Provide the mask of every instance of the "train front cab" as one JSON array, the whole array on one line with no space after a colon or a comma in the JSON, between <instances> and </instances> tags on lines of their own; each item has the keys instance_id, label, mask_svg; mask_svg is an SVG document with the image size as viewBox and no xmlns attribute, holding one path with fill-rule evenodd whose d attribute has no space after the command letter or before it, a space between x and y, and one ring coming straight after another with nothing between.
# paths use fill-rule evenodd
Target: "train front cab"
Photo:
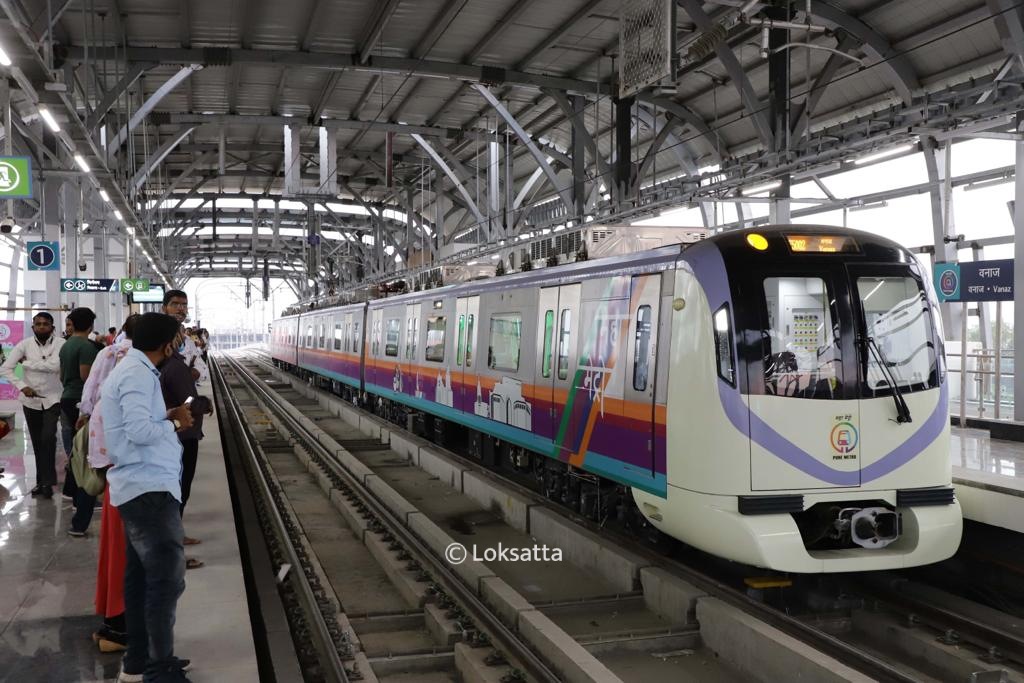
<instances>
[{"instance_id":1,"label":"train front cab","mask_svg":"<svg viewBox=\"0 0 1024 683\"><path fill-rule=\"evenodd\" d=\"M673 320L669 405L668 493L665 499L633 491L641 510L660 529L706 551L752 565L793 572L828 572L896 568L937 562L954 554L960 542L962 519L951 485L947 391L939 318L933 291L912 255L889 241L858 233L794 228L735 233L686 252L677 272L677 298L687 302Z\"/></svg>"}]
</instances>

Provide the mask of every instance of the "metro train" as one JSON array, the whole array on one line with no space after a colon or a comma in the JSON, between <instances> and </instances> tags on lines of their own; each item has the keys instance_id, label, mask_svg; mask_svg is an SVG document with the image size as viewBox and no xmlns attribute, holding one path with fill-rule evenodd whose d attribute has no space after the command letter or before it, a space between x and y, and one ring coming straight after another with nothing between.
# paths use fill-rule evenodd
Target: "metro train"
<instances>
[{"instance_id":1,"label":"metro train","mask_svg":"<svg viewBox=\"0 0 1024 683\"><path fill-rule=\"evenodd\" d=\"M273 322L270 350L275 363L504 472L595 519L617 516L635 528L659 531L718 557L773 570L809 573L889 569L932 563L950 557L959 546L963 518L950 481L948 390L940 317L930 280L911 253L888 239L839 227L771 226L723 233L698 242L536 270L287 316Z\"/></svg>"}]
</instances>

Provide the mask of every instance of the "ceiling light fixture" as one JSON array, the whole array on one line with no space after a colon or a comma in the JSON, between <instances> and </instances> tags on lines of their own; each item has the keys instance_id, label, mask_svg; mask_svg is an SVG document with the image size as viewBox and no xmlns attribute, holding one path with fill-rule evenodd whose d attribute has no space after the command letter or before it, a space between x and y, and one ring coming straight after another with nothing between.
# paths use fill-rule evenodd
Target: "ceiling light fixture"
<instances>
[{"instance_id":1,"label":"ceiling light fixture","mask_svg":"<svg viewBox=\"0 0 1024 683\"><path fill-rule=\"evenodd\" d=\"M90 168L83 156L79 154L75 154L74 159L77 164L82 170L83 172L88 173L90 172Z\"/></svg>"},{"instance_id":2,"label":"ceiling light fixture","mask_svg":"<svg viewBox=\"0 0 1024 683\"><path fill-rule=\"evenodd\" d=\"M60 127L50 111L45 107L40 107L38 110L40 116L45 122L50 129L54 132L60 132Z\"/></svg>"}]
</instances>

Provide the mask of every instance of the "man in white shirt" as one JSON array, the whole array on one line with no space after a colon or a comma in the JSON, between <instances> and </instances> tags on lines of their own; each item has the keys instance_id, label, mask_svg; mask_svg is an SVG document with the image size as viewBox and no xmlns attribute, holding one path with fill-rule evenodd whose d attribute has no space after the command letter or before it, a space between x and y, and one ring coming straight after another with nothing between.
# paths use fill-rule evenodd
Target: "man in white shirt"
<instances>
[{"instance_id":1,"label":"man in white shirt","mask_svg":"<svg viewBox=\"0 0 1024 683\"><path fill-rule=\"evenodd\" d=\"M32 497L41 495L47 498L52 497L52 487L56 485L56 473L55 460L58 424L60 416L60 400L63 390L60 378L59 352L65 341L54 334L54 323L52 315L46 312L38 312L33 318L33 336L26 338L13 347L10 355L0 368L0 376L20 390L20 397L35 456L36 470L36 485L31 492ZM23 366L23 377L19 379L14 375L17 364Z\"/></svg>"},{"instance_id":2,"label":"man in white shirt","mask_svg":"<svg viewBox=\"0 0 1024 683\"><path fill-rule=\"evenodd\" d=\"M203 359L202 354L194 342L188 335L184 335L184 343L178 350L191 370L192 376L197 386L207 381L209 375L207 365ZM171 289L165 293L163 301L163 312L173 317L181 324L188 318L188 297L184 291Z\"/></svg>"}]
</instances>

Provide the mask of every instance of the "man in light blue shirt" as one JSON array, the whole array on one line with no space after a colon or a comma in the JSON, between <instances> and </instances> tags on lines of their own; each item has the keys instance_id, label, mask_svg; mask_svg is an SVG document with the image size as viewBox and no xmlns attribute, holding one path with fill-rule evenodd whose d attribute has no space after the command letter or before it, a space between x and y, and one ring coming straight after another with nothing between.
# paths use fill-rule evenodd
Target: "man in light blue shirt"
<instances>
[{"instance_id":1,"label":"man in light blue shirt","mask_svg":"<svg viewBox=\"0 0 1024 683\"><path fill-rule=\"evenodd\" d=\"M124 592L128 647L118 681L125 683L143 680L147 683L187 683L183 661L173 656L173 631L177 601L184 589L185 561L180 513L182 450L176 431L192 426L192 416L188 405L167 409L163 400L157 367L176 351L174 342L180 325L173 317L158 313L146 313L136 322L132 348L106 379L99 408L103 418L107 449L112 465L106 474L111 504L117 507L124 523L126 539L126 563Z\"/></svg>"}]
</instances>

